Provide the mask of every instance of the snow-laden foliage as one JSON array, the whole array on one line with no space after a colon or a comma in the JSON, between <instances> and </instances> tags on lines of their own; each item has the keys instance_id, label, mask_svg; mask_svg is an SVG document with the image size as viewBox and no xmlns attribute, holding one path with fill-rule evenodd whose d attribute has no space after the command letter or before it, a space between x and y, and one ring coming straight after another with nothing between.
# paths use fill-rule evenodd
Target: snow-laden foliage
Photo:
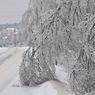
<instances>
[{"instance_id":1,"label":"snow-laden foliage","mask_svg":"<svg viewBox=\"0 0 95 95\"><path fill-rule=\"evenodd\" d=\"M84 95L95 95L95 91L91 91L93 92L87 93Z\"/></svg>"},{"instance_id":2,"label":"snow-laden foliage","mask_svg":"<svg viewBox=\"0 0 95 95\"><path fill-rule=\"evenodd\" d=\"M35 54L38 48L35 50L34 50L31 48L29 48L23 55L23 59L22 63L20 67L20 77L21 83L22 85L31 86L35 86L40 84L51 79L53 80L56 79L55 76L55 68L53 64L48 64L48 62L43 61L39 60L39 57Z\"/></svg>"},{"instance_id":3,"label":"snow-laden foliage","mask_svg":"<svg viewBox=\"0 0 95 95\"><path fill-rule=\"evenodd\" d=\"M38 64L46 64L50 66L49 64L63 64L67 66L68 66L68 71L70 75L70 83L72 88L75 92L77 94L83 95L92 91L95 89L95 84L94 80L95 80L94 74L95 70L94 71L95 57L95 32L94 34L95 26L95 1L93 0L30 0L28 9L27 10L24 14L22 18L21 25L21 40L26 43L35 50L37 49L36 53L36 58L40 59L39 60Z\"/></svg>"}]
</instances>

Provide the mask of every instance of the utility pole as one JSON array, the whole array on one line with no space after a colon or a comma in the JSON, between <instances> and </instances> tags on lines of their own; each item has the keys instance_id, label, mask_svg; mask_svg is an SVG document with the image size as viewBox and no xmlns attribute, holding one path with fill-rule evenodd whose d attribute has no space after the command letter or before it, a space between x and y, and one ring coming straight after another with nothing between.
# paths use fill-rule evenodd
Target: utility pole
<instances>
[{"instance_id":1,"label":"utility pole","mask_svg":"<svg viewBox=\"0 0 95 95\"><path fill-rule=\"evenodd\" d=\"M14 29L14 45L16 48L17 42L17 41L16 37L17 33L16 29Z\"/></svg>"}]
</instances>

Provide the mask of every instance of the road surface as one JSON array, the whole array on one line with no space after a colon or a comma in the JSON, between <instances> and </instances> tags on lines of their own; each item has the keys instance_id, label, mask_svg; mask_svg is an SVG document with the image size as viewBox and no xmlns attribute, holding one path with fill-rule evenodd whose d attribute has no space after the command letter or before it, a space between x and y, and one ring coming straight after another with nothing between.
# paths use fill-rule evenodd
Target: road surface
<instances>
[{"instance_id":1,"label":"road surface","mask_svg":"<svg viewBox=\"0 0 95 95\"><path fill-rule=\"evenodd\" d=\"M17 48L17 49L14 55L12 56L8 59L4 61L4 63L0 65L0 94L2 92L5 87L9 84L18 73L19 69L19 66L22 60L22 53L27 49L25 48Z\"/></svg>"}]
</instances>

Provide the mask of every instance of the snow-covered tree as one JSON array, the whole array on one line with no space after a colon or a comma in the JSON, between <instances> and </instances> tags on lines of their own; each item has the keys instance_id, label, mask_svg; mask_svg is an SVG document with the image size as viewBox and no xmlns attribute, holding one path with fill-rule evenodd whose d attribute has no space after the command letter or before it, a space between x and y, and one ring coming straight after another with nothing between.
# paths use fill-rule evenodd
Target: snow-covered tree
<instances>
[{"instance_id":1,"label":"snow-covered tree","mask_svg":"<svg viewBox=\"0 0 95 95\"><path fill-rule=\"evenodd\" d=\"M23 82L23 75L21 72L23 72L22 67L25 67L25 64L32 64L36 63L37 67L38 68L38 64L40 64L40 67L44 68L44 64L48 66L46 70L50 69L49 78L50 79L55 79L54 68L53 64L62 64L66 65L69 69L70 79L71 86L72 88L75 92L77 94L83 95L92 91L95 89L94 84L94 76L95 52L95 32L94 34L95 26L95 1L93 0L30 0L29 5L27 10L24 14L22 18L21 25L21 37L23 41L24 42L28 44L31 48L24 54L24 58L20 69L20 73L22 78L21 79ZM30 63L29 55L32 60ZM33 67L29 67L31 71ZM27 59L29 61L24 61ZM29 76L29 71L27 71ZM31 53L31 49L33 49L32 51ZM37 68L38 73L39 72L38 69ZM53 77L50 76L53 75ZM35 51L34 53L32 52ZM42 81L42 76L41 79Z\"/></svg>"},{"instance_id":2,"label":"snow-covered tree","mask_svg":"<svg viewBox=\"0 0 95 95\"><path fill-rule=\"evenodd\" d=\"M52 58L53 56L52 57L51 46L52 44L47 42L47 41L44 42L45 37L44 37L43 33L41 33L40 25L41 26L40 22L38 26L37 15L38 14L36 10L40 8L38 8L40 2L39 2L35 0L35 1L31 2L33 1L29 2L32 3L34 6L31 7L29 4L29 11L32 12L32 15L30 15L30 19L31 23L28 24L28 28L25 27L25 29L29 29L26 31L28 31L27 33L28 35L26 38L29 44L29 46L32 46L25 52L22 63L20 67L20 79L22 84L25 85L30 85L34 86L42 83L48 80L52 79L56 79L55 74L55 69ZM27 15L27 14L28 13L24 14ZM42 6L41 4L40 6ZM26 21L25 22L26 24ZM27 38L28 37L28 40Z\"/></svg>"}]
</instances>

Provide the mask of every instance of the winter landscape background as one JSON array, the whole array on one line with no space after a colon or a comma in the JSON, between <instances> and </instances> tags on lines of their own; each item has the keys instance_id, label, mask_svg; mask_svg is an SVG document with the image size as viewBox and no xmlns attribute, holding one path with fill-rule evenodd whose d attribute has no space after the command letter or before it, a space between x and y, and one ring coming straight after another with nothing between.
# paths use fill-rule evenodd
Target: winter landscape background
<instances>
[{"instance_id":1,"label":"winter landscape background","mask_svg":"<svg viewBox=\"0 0 95 95\"><path fill-rule=\"evenodd\" d=\"M0 69L0 94L3 95L7 95L9 92L9 95L45 95L95 95L95 30L95 1L93 0L38 0L30 0L27 7L23 13L21 18L17 24L6 24L0 25L1 26L0 37ZM12 21L13 22L16 20ZM18 18L17 21L18 22Z\"/></svg>"}]
</instances>

